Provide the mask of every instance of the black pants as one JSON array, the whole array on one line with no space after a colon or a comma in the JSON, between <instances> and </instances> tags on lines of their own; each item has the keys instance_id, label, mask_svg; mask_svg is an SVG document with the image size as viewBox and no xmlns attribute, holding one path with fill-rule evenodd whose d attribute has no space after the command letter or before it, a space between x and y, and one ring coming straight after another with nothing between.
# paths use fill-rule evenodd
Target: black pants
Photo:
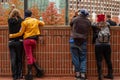
<instances>
[{"instance_id":1,"label":"black pants","mask_svg":"<svg viewBox=\"0 0 120 80\"><path fill-rule=\"evenodd\" d=\"M108 70L108 74L112 74L113 70L112 69L111 54L111 46L108 44L103 44L99 45L95 45L95 53L97 65L98 73L98 75L101 75L102 73L102 62L103 58L104 58L107 65Z\"/></svg>"},{"instance_id":2,"label":"black pants","mask_svg":"<svg viewBox=\"0 0 120 80\"><path fill-rule=\"evenodd\" d=\"M11 62L11 66L12 74L13 78L17 78L21 76L22 72L22 62L23 48L23 43L19 41L10 41L9 44L10 56Z\"/></svg>"}]
</instances>

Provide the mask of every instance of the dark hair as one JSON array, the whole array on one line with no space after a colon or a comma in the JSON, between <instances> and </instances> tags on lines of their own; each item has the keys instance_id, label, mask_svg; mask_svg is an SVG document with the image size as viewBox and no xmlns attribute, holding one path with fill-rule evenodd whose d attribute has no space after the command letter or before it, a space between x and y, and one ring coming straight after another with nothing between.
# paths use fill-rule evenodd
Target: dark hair
<instances>
[{"instance_id":1,"label":"dark hair","mask_svg":"<svg viewBox=\"0 0 120 80\"><path fill-rule=\"evenodd\" d=\"M107 15L107 18L111 18L111 15Z\"/></svg>"},{"instance_id":2,"label":"dark hair","mask_svg":"<svg viewBox=\"0 0 120 80\"><path fill-rule=\"evenodd\" d=\"M25 17L31 17L32 13L30 10L26 10L25 13Z\"/></svg>"}]
</instances>

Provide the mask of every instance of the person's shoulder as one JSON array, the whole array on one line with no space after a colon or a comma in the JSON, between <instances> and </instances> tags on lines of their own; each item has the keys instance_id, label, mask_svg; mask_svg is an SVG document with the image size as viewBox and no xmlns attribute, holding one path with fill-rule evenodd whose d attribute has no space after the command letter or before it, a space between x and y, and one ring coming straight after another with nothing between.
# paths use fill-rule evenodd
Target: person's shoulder
<instances>
[{"instance_id":1,"label":"person's shoulder","mask_svg":"<svg viewBox=\"0 0 120 80\"><path fill-rule=\"evenodd\" d=\"M91 25L91 27L95 28L96 26L97 28L98 24L97 22L92 22Z\"/></svg>"},{"instance_id":2,"label":"person's shoulder","mask_svg":"<svg viewBox=\"0 0 120 80\"><path fill-rule=\"evenodd\" d=\"M110 23L106 21L106 25L109 26L110 26Z\"/></svg>"},{"instance_id":3,"label":"person's shoulder","mask_svg":"<svg viewBox=\"0 0 120 80\"><path fill-rule=\"evenodd\" d=\"M80 17L77 16L75 17L73 17L72 20L73 21L78 19Z\"/></svg>"},{"instance_id":4,"label":"person's shoulder","mask_svg":"<svg viewBox=\"0 0 120 80\"><path fill-rule=\"evenodd\" d=\"M117 24L115 21L111 20L107 20L106 23L107 21L110 25L111 26L116 26Z\"/></svg>"},{"instance_id":5,"label":"person's shoulder","mask_svg":"<svg viewBox=\"0 0 120 80\"><path fill-rule=\"evenodd\" d=\"M39 19L33 18L30 19L37 20Z\"/></svg>"},{"instance_id":6,"label":"person's shoulder","mask_svg":"<svg viewBox=\"0 0 120 80\"><path fill-rule=\"evenodd\" d=\"M14 18L10 18L7 20L17 20L17 19L13 17Z\"/></svg>"},{"instance_id":7,"label":"person's shoulder","mask_svg":"<svg viewBox=\"0 0 120 80\"><path fill-rule=\"evenodd\" d=\"M35 18L33 18L29 19L37 22L39 21L41 20L39 20Z\"/></svg>"},{"instance_id":8,"label":"person's shoulder","mask_svg":"<svg viewBox=\"0 0 120 80\"><path fill-rule=\"evenodd\" d=\"M9 23L13 23L13 24L18 22L19 21L15 18L9 18L8 21Z\"/></svg>"},{"instance_id":9,"label":"person's shoulder","mask_svg":"<svg viewBox=\"0 0 120 80\"><path fill-rule=\"evenodd\" d=\"M27 22L27 20L25 19L23 19L22 24L26 24Z\"/></svg>"},{"instance_id":10,"label":"person's shoulder","mask_svg":"<svg viewBox=\"0 0 120 80\"><path fill-rule=\"evenodd\" d=\"M107 21L106 19L106 22L110 22L111 20L112 19L108 19Z\"/></svg>"},{"instance_id":11,"label":"person's shoulder","mask_svg":"<svg viewBox=\"0 0 120 80\"><path fill-rule=\"evenodd\" d=\"M20 22L24 21L24 19L20 17L18 17L18 19Z\"/></svg>"}]
</instances>

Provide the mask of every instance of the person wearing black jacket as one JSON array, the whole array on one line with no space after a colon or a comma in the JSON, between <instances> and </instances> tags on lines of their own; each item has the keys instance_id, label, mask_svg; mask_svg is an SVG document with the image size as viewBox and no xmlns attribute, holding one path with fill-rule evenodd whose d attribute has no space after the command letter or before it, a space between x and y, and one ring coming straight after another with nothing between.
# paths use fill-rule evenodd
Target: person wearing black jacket
<instances>
[{"instance_id":1,"label":"person wearing black jacket","mask_svg":"<svg viewBox=\"0 0 120 80\"><path fill-rule=\"evenodd\" d=\"M22 61L23 49L23 45L22 41L23 37L21 35L20 37L14 38L9 38L9 49L10 53L11 65L12 74L13 80L16 80L21 78L22 76ZM20 28L21 28L21 24L23 20L21 17L18 9L13 9L9 16L8 23L9 30L9 34L11 34L19 32Z\"/></svg>"},{"instance_id":2,"label":"person wearing black jacket","mask_svg":"<svg viewBox=\"0 0 120 80\"><path fill-rule=\"evenodd\" d=\"M107 18L106 23L107 21L110 25L111 26L116 26L118 24L116 22L111 20L111 16L109 15L107 15Z\"/></svg>"}]
</instances>

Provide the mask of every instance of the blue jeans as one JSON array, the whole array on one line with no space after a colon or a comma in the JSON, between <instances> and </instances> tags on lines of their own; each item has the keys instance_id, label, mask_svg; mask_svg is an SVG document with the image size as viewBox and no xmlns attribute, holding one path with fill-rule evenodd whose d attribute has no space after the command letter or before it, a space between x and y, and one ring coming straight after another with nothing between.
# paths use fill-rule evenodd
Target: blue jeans
<instances>
[{"instance_id":1,"label":"blue jeans","mask_svg":"<svg viewBox=\"0 0 120 80\"><path fill-rule=\"evenodd\" d=\"M87 58L86 60L87 50L87 42L82 43L82 45L80 46L75 45L74 42L70 42L70 49L72 58L72 62L75 67L75 72L79 72L84 73L86 72L86 66Z\"/></svg>"}]
</instances>

